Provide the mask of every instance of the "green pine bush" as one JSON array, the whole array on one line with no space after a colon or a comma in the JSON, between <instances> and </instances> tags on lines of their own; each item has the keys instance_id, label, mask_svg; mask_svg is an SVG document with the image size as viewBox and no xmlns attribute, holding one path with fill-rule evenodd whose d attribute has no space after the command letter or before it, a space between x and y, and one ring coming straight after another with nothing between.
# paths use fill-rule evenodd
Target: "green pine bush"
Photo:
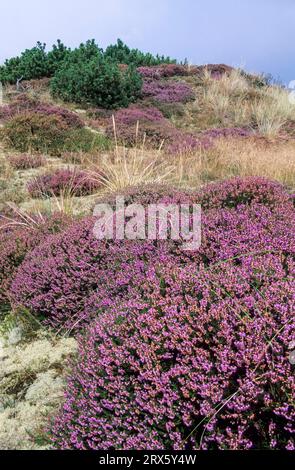
<instances>
[{"instance_id":1,"label":"green pine bush","mask_svg":"<svg viewBox=\"0 0 295 470\"><path fill-rule=\"evenodd\" d=\"M78 50L67 60L63 64L51 81L51 91L53 96L63 99L65 101L86 104L91 104L100 107L111 109L121 107L126 107L140 96L142 85L142 79L133 66L129 66L126 70L121 70L116 63L109 58L105 59L99 52L88 59Z\"/></svg>"},{"instance_id":2,"label":"green pine bush","mask_svg":"<svg viewBox=\"0 0 295 470\"><path fill-rule=\"evenodd\" d=\"M177 62L169 57L161 56L158 55L154 56L150 53L144 53L137 49L130 49L122 40L118 39L116 45L111 45L107 47L104 55L109 58L113 61L121 64L125 64L137 66L147 66L158 65L162 63L173 63Z\"/></svg>"}]
</instances>

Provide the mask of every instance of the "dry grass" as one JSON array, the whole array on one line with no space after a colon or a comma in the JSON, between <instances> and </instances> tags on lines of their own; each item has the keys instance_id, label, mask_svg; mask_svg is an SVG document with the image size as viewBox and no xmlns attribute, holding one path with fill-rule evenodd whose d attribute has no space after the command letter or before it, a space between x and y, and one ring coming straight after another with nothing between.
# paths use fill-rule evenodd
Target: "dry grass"
<instances>
[{"instance_id":1,"label":"dry grass","mask_svg":"<svg viewBox=\"0 0 295 470\"><path fill-rule=\"evenodd\" d=\"M260 89L249 84L245 77L241 74L239 70L233 70L230 75L224 75L218 80L212 78L208 72L204 73L203 81L204 93L203 99L199 104L216 116L221 125L230 126L250 126L254 128L261 134L267 136L274 136L278 134L287 121L295 119L295 106L290 102L288 91L278 86L266 86Z\"/></svg>"},{"instance_id":2,"label":"dry grass","mask_svg":"<svg viewBox=\"0 0 295 470\"><path fill-rule=\"evenodd\" d=\"M106 155L98 161L90 161L88 171L90 176L94 181L98 181L107 192L115 191L119 191L129 186L135 186L143 184L168 182L176 170L176 166L168 160L162 159L161 150L162 145L156 151L147 150L145 146L145 139L141 142L137 139L138 133L138 123L136 131L136 140L137 144L132 148L128 148L124 146L119 146L117 141L115 121L113 117L114 134L115 138L115 148L113 153Z\"/></svg>"},{"instance_id":3,"label":"dry grass","mask_svg":"<svg viewBox=\"0 0 295 470\"><path fill-rule=\"evenodd\" d=\"M278 87L268 87L263 90L262 89L260 98L254 101L252 105L252 113L254 121L257 126L258 130L261 134L269 136L276 135L287 122L289 120L295 119L295 107L289 99L289 95L287 91Z\"/></svg>"},{"instance_id":4,"label":"dry grass","mask_svg":"<svg viewBox=\"0 0 295 470\"><path fill-rule=\"evenodd\" d=\"M209 72L205 70L203 79L204 91L203 104L212 110L222 123L226 117L231 116L234 125L239 125L248 121L249 113L249 108L247 102L247 97L250 90L250 87L247 81L238 70L234 70L228 75L224 75L218 80L212 78Z\"/></svg>"},{"instance_id":5,"label":"dry grass","mask_svg":"<svg viewBox=\"0 0 295 470\"><path fill-rule=\"evenodd\" d=\"M177 165L177 169L178 179L174 182L181 186L197 187L209 181L224 179L235 176L263 176L273 180L276 180L293 189L295 188L295 142L271 142L255 140L227 139L220 139L216 144L214 148L204 152L198 152L193 155L183 155L178 158Z\"/></svg>"}]
</instances>

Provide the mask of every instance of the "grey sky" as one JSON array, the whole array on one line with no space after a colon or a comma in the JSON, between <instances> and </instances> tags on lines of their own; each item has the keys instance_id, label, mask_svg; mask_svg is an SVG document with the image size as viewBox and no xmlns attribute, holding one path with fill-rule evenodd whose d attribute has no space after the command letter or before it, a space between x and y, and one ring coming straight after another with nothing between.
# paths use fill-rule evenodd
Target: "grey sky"
<instances>
[{"instance_id":1,"label":"grey sky","mask_svg":"<svg viewBox=\"0 0 295 470\"><path fill-rule=\"evenodd\" d=\"M82 0L53 0L47 1L33 0L2 2L0 12L1 17L0 28L0 61L34 45L38 39L50 45L58 38L62 39L67 45L74 46L87 39L94 38L103 47L114 41L119 37L129 45L147 51L163 53L181 59L187 58L191 63L226 63L230 65L243 65L248 71L269 72L286 83L295 78L295 55L294 51L295 25L295 0L131 0Z\"/></svg>"}]
</instances>

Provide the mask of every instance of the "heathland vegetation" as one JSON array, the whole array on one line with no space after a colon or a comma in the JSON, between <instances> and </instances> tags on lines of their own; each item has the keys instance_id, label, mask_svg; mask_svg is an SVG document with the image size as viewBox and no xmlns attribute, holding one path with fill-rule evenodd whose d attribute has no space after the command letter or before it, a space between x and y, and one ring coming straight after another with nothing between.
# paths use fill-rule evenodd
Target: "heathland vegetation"
<instances>
[{"instance_id":1,"label":"heathland vegetation","mask_svg":"<svg viewBox=\"0 0 295 470\"><path fill-rule=\"evenodd\" d=\"M32 448L84 449L294 449L295 387L292 352L295 347L294 295L295 289L295 212L294 201L295 173L295 107L286 89L259 76L221 64L195 66L132 49L119 41L103 50L92 40L72 50L59 41L49 51L40 43L0 66L4 100L0 110L0 449ZM200 204L202 209L202 240L199 250L184 251L179 240L99 240L94 237L93 209L98 201L115 206L117 195L124 196L125 206L141 204L146 212L150 204Z\"/></svg>"}]
</instances>

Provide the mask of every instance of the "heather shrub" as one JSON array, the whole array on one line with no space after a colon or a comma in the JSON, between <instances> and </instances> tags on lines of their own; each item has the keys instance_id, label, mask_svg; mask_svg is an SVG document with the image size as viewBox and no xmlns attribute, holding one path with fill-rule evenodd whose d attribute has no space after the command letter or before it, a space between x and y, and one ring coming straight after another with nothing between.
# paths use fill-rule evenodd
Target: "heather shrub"
<instances>
[{"instance_id":1,"label":"heather shrub","mask_svg":"<svg viewBox=\"0 0 295 470\"><path fill-rule=\"evenodd\" d=\"M176 128L169 120L164 118L163 114L157 108L151 107L145 107L139 108L135 106L117 111L112 118L106 128L106 135L110 138L115 136L117 140L127 146L136 146L144 143L147 147L156 148L164 148L168 153L175 154L191 151L201 147L208 148L211 144L209 139L205 137L200 139L193 135Z\"/></svg>"},{"instance_id":2,"label":"heather shrub","mask_svg":"<svg viewBox=\"0 0 295 470\"><path fill-rule=\"evenodd\" d=\"M176 102L186 102L192 100L194 97L193 91L189 85L183 82L175 81L146 80L143 85L142 90L142 95L145 97L151 97L155 100L161 102L175 103Z\"/></svg>"},{"instance_id":3,"label":"heather shrub","mask_svg":"<svg viewBox=\"0 0 295 470\"><path fill-rule=\"evenodd\" d=\"M114 113L114 118L116 125L120 126L121 125L130 125L146 121L151 122L158 122L163 120L163 116L161 112L157 108L153 107L140 107L133 105L128 108L119 110Z\"/></svg>"},{"instance_id":4,"label":"heather shrub","mask_svg":"<svg viewBox=\"0 0 295 470\"><path fill-rule=\"evenodd\" d=\"M239 264L226 263L210 270L202 269L196 272L195 266L185 269L174 266L150 267L141 286L141 297L135 292L128 300L118 301L115 307L107 309L88 329L87 335L80 338L79 363L75 365L66 390L66 400L52 430L52 442L55 449L141 450L252 449L294 449L294 417L295 382L292 366L288 359L288 347L294 337L294 273L294 243L292 252L254 256L249 255L239 260Z\"/></svg>"},{"instance_id":5,"label":"heather shrub","mask_svg":"<svg viewBox=\"0 0 295 470\"><path fill-rule=\"evenodd\" d=\"M173 136L168 143L166 147L166 152L172 155L176 155L184 153L187 154L195 151L201 149L209 149L212 145L211 140L205 137L200 138L192 134L184 132L176 128Z\"/></svg>"},{"instance_id":6,"label":"heather shrub","mask_svg":"<svg viewBox=\"0 0 295 470\"><path fill-rule=\"evenodd\" d=\"M269 207L289 205L291 199L289 194L280 183L274 182L262 177L248 177L244 178L236 177L220 183L213 183L206 186L199 192L198 199L204 209L234 208L241 204L263 204Z\"/></svg>"},{"instance_id":7,"label":"heather shrub","mask_svg":"<svg viewBox=\"0 0 295 470\"><path fill-rule=\"evenodd\" d=\"M7 303L9 296L8 291L12 280L18 267L24 259L26 254L35 247L50 234L56 233L64 229L69 222L69 218L62 214L55 213L50 217L21 217L14 214L4 215L0 214L0 304Z\"/></svg>"},{"instance_id":8,"label":"heather shrub","mask_svg":"<svg viewBox=\"0 0 295 470\"><path fill-rule=\"evenodd\" d=\"M130 124L116 124L115 129L112 120L106 128L106 135L110 138L114 137L114 132L115 130L117 140L127 146L135 146L144 142L147 147L158 148L163 145L166 141L170 141L174 137L177 132L176 128L167 120L151 121L144 120L137 124L137 122Z\"/></svg>"},{"instance_id":9,"label":"heather shrub","mask_svg":"<svg viewBox=\"0 0 295 470\"><path fill-rule=\"evenodd\" d=\"M202 132L202 135L211 139L222 138L247 137L253 135L253 131L250 130L245 128L213 128Z\"/></svg>"},{"instance_id":10,"label":"heather shrub","mask_svg":"<svg viewBox=\"0 0 295 470\"><path fill-rule=\"evenodd\" d=\"M96 201L99 203L109 203L114 210L116 207L116 198L120 196L124 196L124 201L126 206L133 204L141 204L145 207L150 204L164 203L168 204L172 203L177 204L193 204L196 200L196 193L192 191L186 191L177 189L167 184L161 184L145 184L138 186L129 186L123 191L116 193L107 194L101 197Z\"/></svg>"},{"instance_id":11,"label":"heather shrub","mask_svg":"<svg viewBox=\"0 0 295 470\"><path fill-rule=\"evenodd\" d=\"M60 118L64 123L70 127L77 128L83 128L83 122L79 116L75 113L67 109L44 102L39 101L35 98L34 98L24 93L19 95L14 99L10 105L4 107L3 112L3 117L10 118L22 113L27 112L31 112L40 113L44 115L52 116L56 116ZM2 109L0 108L0 114Z\"/></svg>"},{"instance_id":12,"label":"heather shrub","mask_svg":"<svg viewBox=\"0 0 295 470\"><path fill-rule=\"evenodd\" d=\"M100 151L110 150L113 145L109 138L103 134L97 132L93 132L85 127L81 129L74 129L69 131L65 136L63 148L59 149L57 153L59 155L63 152L81 153L82 152L87 153L91 152Z\"/></svg>"},{"instance_id":13,"label":"heather shrub","mask_svg":"<svg viewBox=\"0 0 295 470\"><path fill-rule=\"evenodd\" d=\"M46 159L43 155L25 154L19 154L21 155L10 156L8 160L10 164L14 169L19 170L24 170L29 169L38 168L46 164Z\"/></svg>"},{"instance_id":14,"label":"heather shrub","mask_svg":"<svg viewBox=\"0 0 295 470\"><path fill-rule=\"evenodd\" d=\"M27 189L32 198L37 198L51 196L58 196L62 194L69 194L73 196L83 196L91 194L99 188L98 180L91 179L88 173L83 171L73 170L69 168L65 169L62 168L46 174L37 176L28 182Z\"/></svg>"},{"instance_id":15,"label":"heather shrub","mask_svg":"<svg viewBox=\"0 0 295 470\"><path fill-rule=\"evenodd\" d=\"M8 145L21 152L27 152L31 150L43 153L55 153L55 151L63 146L69 129L66 123L61 118L54 115L52 116L48 116L44 114L31 112L25 112L12 117L5 125L3 132L4 138Z\"/></svg>"},{"instance_id":16,"label":"heather shrub","mask_svg":"<svg viewBox=\"0 0 295 470\"><path fill-rule=\"evenodd\" d=\"M59 97L66 101L72 101L77 103L90 104L100 107L109 108L127 107L131 103L135 101L139 97L142 85L141 77L131 65L127 70L120 70L117 64L108 59L104 59L102 55L88 60L78 60L71 58L65 62L57 72L51 82L51 91L54 97Z\"/></svg>"},{"instance_id":17,"label":"heather shrub","mask_svg":"<svg viewBox=\"0 0 295 470\"><path fill-rule=\"evenodd\" d=\"M294 206L280 188L273 186L273 195L277 194L278 202L274 204L275 196L266 199L259 187L252 183L253 189L257 188L257 194L252 198L244 198L244 205L239 198L234 205L228 198L216 200L213 196L211 209L206 194L176 192L155 190L154 195L148 187L142 194L132 191L126 200L137 202L141 200L145 203L154 202L177 203L202 202L204 209L202 220L202 243L199 250L192 252L183 250L178 243L171 240L163 241L98 241L93 234L94 219L78 220L71 228L62 234L50 238L30 254L20 268L11 290L14 305L22 305L45 318L48 323L57 328L80 328L94 316L100 313L109 305L125 298L132 298L129 289L135 290L142 285L141 276L145 277L147 269L151 266L159 266L171 263L175 266L209 267L224 260L239 258L251 253L289 252L294 244L292 236L294 229ZM230 193L236 183L224 183ZM218 194L225 194L221 184ZM267 180L264 187L266 192Z\"/></svg>"},{"instance_id":18,"label":"heather shrub","mask_svg":"<svg viewBox=\"0 0 295 470\"><path fill-rule=\"evenodd\" d=\"M184 132L180 130L176 131L175 136L172 140L167 147L167 152L173 155L175 154L188 153L192 152L199 149L208 149L214 146L214 140L219 138L234 137L248 137L252 134L250 130L241 128L214 128L203 132L198 136L188 133Z\"/></svg>"},{"instance_id":19,"label":"heather shrub","mask_svg":"<svg viewBox=\"0 0 295 470\"><path fill-rule=\"evenodd\" d=\"M95 148L101 148L106 149L110 147L110 143L105 136L98 134L94 134L89 130L85 128L72 128L60 115L52 114L50 115L39 112L30 112L19 113L6 122L2 134L7 146L11 147L21 152L28 152L32 151L54 155L59 155L64 151L89 151Z\"/></svg>"},{"instance_id":20,"label":"heather shrub","mask_svg":"<svg viewBox=\"0 0 295 470\"><path fill-rule=\"evenodd\" d=\"M185 76L189 75L189 70L187 66L176 64L162 64L158 66L142 66L137 68L138 73L145 79L151 78L154 79L159 79L164 77Z\"/></svg>"},{"instance_id":21,"label":"heather shrub","mask_svg":"<svg viewBox=\"0 0 295 470\"><path fill-rule=\"evenodd\" d=\"M149 242L137 243L132 241L112 242L96 240L93 233L94 219L88 218L75 223L61 236L51 236L41 246L36 248L22 265L11 290L14 305L25 305L36 315L45 319L46 323L56 328L75 330L79 330L92 318L105 309L111 300L128 294L129 286L134 282L140 284L140 277L145 275L146 265L151 259L156 264L161 262L165 256L164 249L162 255L154 249L153 243Z\"/></svg>"},{"instance_id":22,"label":"heather shrub","mask_svg":"<svg viewBox=\"0 0 295 470\"><path fill-rule=\"evenodd\" d=\"M234 70L234 68L230 66L223 64L206 64L208 65L196 66L190 67L190 75L195 75L200 77L201 79L206 74L211 76L213 78L217 79L221 78L223 75L230 75Z\"/></svg>"}]
</instances>

